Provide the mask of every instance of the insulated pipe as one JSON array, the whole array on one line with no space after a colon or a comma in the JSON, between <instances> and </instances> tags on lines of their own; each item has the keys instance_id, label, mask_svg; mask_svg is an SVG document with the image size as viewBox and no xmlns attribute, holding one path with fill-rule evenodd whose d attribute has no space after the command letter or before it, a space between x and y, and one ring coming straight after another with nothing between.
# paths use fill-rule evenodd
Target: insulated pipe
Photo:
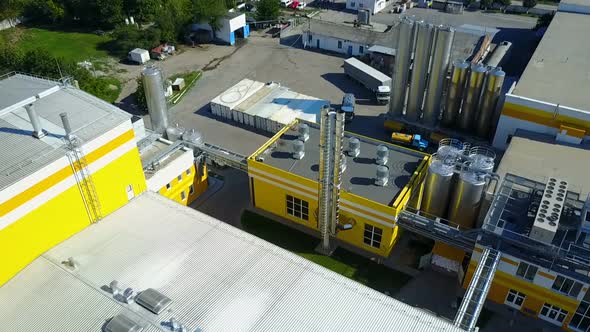
<instances>
[{"instance_id":1,"label":"insulated pipe","mask_svg":"<svg viewBox=\"0 0 590 332\"><path fill-rule=\"evenodd\" d=\"M39 117L35 109L33 103L26 105L25 108L30 119L33 129L32 136L36 138L41 138L45 136L46 134L42 127Z\"/></svg>"},{"instance_id":2,"label":"insulated pipe","mask_svg":"<svg viewBox=\"0 0 590 332\"><path fill-rule=\"evenodd\" d=\"M319 177L318 210L318 221L322 242L322 247L325 252L329 252L330 244L331 197L332 193L330 186L332 178L332 163L331 153L333 149L332 143L334 139L333 131L333 127L335 112L328 107L330 106L324 106L321 111L320 124L320 164Z\"/></svg>"},{"instance_id":3,"label":"insulated pipe","mask_svg":"<svg viewBox=\"0 0 590 332\"><path fill-rule=\"evenodd\" d=\"M332 216L330 228L331 235L336 235L336 228L339 222L339 211L340 197L341 179L344 168L343 143L344 139L344 135L345 113L341 111L336 113L335 120L334 150L333 167L332 201L331 212Z\"/></svg>"}]
</instances>

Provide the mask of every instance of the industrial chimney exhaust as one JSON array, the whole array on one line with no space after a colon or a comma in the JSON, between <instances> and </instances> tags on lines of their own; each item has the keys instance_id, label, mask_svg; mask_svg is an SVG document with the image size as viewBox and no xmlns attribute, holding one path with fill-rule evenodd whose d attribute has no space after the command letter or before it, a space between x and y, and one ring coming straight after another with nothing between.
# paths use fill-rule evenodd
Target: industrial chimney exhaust
<instances>
[{"instance_id":1,"label":"industrial chimney exhaust","mask_svg":"<svg viewBox=\"0 0 590 332\"><path fill-rule=\"evenodd\" d=\"M46 132L43 130L38 114L37 114L33 104L32 103L27 105L26 104L25 108L30 119L33 129L32 136L39 139L45 136L46 136Z\"/></svg>"},{"instance_id":2,"label":"industrial chimney exhaust","mask_svg":"<svg viewBox=\"0 0 590 332\"><path fill-rule=\"evenodd\" d=\"M67 113L63 112L65 113L60 113L60 115L67 139L70 139L72 135L72 130L71 126Z\"/></svg>"}]
</instances>

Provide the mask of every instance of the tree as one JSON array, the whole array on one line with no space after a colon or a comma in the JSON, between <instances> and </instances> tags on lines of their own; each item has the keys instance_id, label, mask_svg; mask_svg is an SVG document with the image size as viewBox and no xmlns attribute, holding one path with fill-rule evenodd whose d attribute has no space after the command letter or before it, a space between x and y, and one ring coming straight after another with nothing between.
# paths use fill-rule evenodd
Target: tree
<instances>
[{"instance_id":1,"label":"tree","mask_svg":"<svg viewBox=\"0 0 590 332\"><path fill-rule=\"evenodd\" d=\"M195 21L199 23L208 23L214 30L219 30L221 26L219 20L221 18L227 14L227 9L224 1L216 0L193 0L193 9Z\"/></svg>"},{"instance_id":2,"label":"tree","mask_svg":"<svg viewBox=\"0 0 590 332\"><path fill-rule=\"evenodd\" d=\"M523 0L523 6L529 9L535 7L537 4L537 0Z\"/></svg>"},{"instance_id":3,"label":"tree","mask_svg":"<svg viewBox=\"0 0 590 332\"><path fill-rule=\"evenodd\" d=\"M172 42L176 41L183 33L187 25L191 23L192 18L191 11L191 2L186 0L168 0L161 10L156 19L156 22L161 31L161 39L165 41Z\"/></svg>"},{"instance_id":4,"label":"tree","mask_svg":"<svg viewBox=\"0 0 590 332\"><path fill-rule=\"evenodd\" d=\"M552 13L547 13L549 14L545 14L538 18L537 25L536 23L535 29L537 29L549 26L554 16L554 14Z\"/></svg>"},{"instance_id":5,"label":"tree","mask_svg":"<svg viewBox=\"0 0 590 332\"><path fill-rule=\"evenodd\" d=\"M138 77L137 80L137 90L133 93L134 99L135 97L135 102L139 109L140 110L146 112L148 111L147 104L147 100L145 94L144 88L143 81L142 77Z\"/></svg>"},{"instance_id":6,"label":"tree","mask_svg":"<svg viewBox=\"0 0 590 332\"><path fill-rule=\"evenodd\" d=\"M106 28L112 28L119 24L123 22L125 17L123 13L123 0L94 0L89 2L94 2L96 7L97 12L96 13L98 17L97 21L101 27Z\"/></svg>"},{"instance_id":7,"label":"tree","mask_svg":"<svg viewBox=\"0 0 590 332\"><path fill-rule=\"evenodd\" d=\"M25 0L0 0L0 20L9 19L15 18L21 15L23 10L25 6Z\"/></svg>"},{"instance_id":8,"label":"tree","mask_svg":"<svg viewBox=\"0 0 590 332\"><path fill-rule=\"evenodd\" d=\"M236 8L236 0L225 0L225 2L226 8L230 9L231 8Z\"/></svg>"},{"instance_id":9,"label":"tree","mask_svg":"<svg viewBox=\"0 0 590 332\"><path fill-rule=\"evenodd\" d=\"M486 9L492 6L493 2L493 0L480 0L480 8Z\"/></svg>"},{"instance_id":10,"label":"tree","mask_svg":"<svg viewBox=\"0 0 590 332\"><path fill-rule=\"evenodd\" d=\"M511 0L493 0L494 3L499 3L500 5L507 6L511 5Z\"/></svg>"},{"instance_id":11,"label":"tree","mask_svg":"<svg viewBox=\"0 0 590 332\"><path fill-rule=\"evenodd\" d=\"M52 23L60 22L64 19L65 13L65 9L62 3L58 1L50 0L32 0L27 4L25 12L27 16L36 20Z\"/></svg>"},{"instance_id":12,"label":"tree","mask_svg":"<svg viewBox=\"0 0 590 332\"><path fill-rule=\"evenodd\" d=\"M256 10L256 19L260 21L275 20L279 17L280 13L280 4L279 0L259 0Z\"/></svg>"}]
</instances>

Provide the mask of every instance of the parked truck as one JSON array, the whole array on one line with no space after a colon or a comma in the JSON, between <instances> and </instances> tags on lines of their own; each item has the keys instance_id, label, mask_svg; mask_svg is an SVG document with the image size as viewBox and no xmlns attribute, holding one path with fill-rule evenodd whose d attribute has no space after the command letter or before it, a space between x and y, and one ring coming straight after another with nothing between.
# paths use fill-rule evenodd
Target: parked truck
<instances>
[{"instance_id":1,"label":"parked truck","mask_svg":"<svg viewBox=\"0 0 590 332\"><path fill-rule=\"evenodd\" d=\"M375 97L378 103L383 104L388 104L390 100L390 94L391 78L377 70L355 58L349 58L344 61L344 72L353 79L357 81L371 91L375 93Z\"/></svg>"},{"instance_id":2,"label":"parked truck","mask_svg":"<svg viewBox=\"0 0 590 332\"><path fill-rule=\"evenodd\" d=\"M411 135L397 132L393 132L391 136L391 140L395 143L404 145L423 151L427 148L429 144L428 140L424 139L418 134Z\"/></svg>"},{"instance_id":3,"label":"parked truck","mask_svg":"<svg viewBox=\"0 0 590 332\"><path fill-rule=\"evenodd\" d=\"M345 93L342 100L341 110L344 112L345 116L345 123L349 123L353 120L354 116L355 106L355 98L353 94L351 93Z\"/></svg>"}]
</instances>

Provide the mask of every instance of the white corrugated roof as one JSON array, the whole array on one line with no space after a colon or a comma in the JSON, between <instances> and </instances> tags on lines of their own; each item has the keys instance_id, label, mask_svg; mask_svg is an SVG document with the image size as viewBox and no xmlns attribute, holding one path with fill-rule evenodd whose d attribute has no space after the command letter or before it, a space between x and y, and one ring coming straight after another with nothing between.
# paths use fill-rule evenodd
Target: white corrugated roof
<instances>
[{"instance_id":1,"label":"white corrugated roof","mask_svg":"<svg viewBox=\"0 0 590 332\"><path fill-rule=\"evenodd\" d=\"M37 259L0 289L0 322L14 331L99 331L108 319L123 312L144 326L146 331L169 331L165 324L172 316L193 331L284 331L461 331L449 322L393 299L206 215L171 201L154 193L145 193L109 216L55 247ZM107 288L111 280L118 280L121 288L131 287L137 290L156 288L175 302L160 315L153 314L134 303L127 304L114 300ZM72 271L61 263L70 256L79 262L79 267Z\"/></svg>"}]
</instances>

